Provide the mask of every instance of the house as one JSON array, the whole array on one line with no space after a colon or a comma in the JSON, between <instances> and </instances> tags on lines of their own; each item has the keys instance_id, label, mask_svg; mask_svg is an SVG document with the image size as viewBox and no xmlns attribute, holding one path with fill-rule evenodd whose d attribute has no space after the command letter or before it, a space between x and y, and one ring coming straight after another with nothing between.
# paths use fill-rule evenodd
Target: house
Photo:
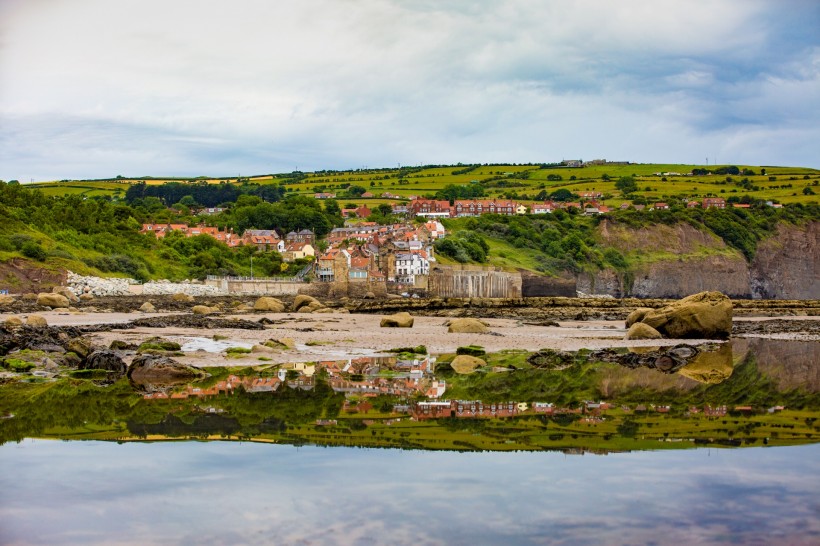
<instances>
[{"instance_id":1,"label":"house","mask_svg":"<svg viewBox=\"0 0 820 546\"><path fill-rule=\"evenodd\" d=\"M285 237L286 243L295 242L306 242L311 244L311 245L315 244L315 234L311 230L307 229L303 229L297 232L290 231Z\"/></svg>"},{"instance_id":2,"label":"house","mask_svg":"<svg viewBox=\"0 0 820 546\"><path fill-rule=\"evenodd\" d=\"M373 193L368 191L365 192L361 194L362 199L363 198L371 198L375 197Z\"/></svg>"},{"instance_id":3,"label":"house","mask_svg":"<svg viewBox=\"0 0 820 546\"><path fill-rule=\"evenodd\" d=\"M591 191L585 191L583 192L579 192L578 194L580 198L585 199L597 199L603 197L603 195L601 192Z\"/></svg>"},{"instance_id":4,"label":"house","mask_svg":"<svg viewBox=\"0 0 820 546\"><path fill-rule=\"evenodd\" d=\"M448 200L439 200L417 199L410 202L408 206L408 212L413 216L421 216L431 218L447 218L451 216L451 206Z\"/></svg>"},{"instance_id":5,"label":"house","mask_svg":"<svg viewBox=\"0 0 820 546\"><path fill-rule=\"evenodd\" d=\"M314 196L315 199L332 199L336 197L336 193L331 193L322 192L318 193L315 193Z\"/></svg>"},{"instance_id":6,"label":"house","mask_svg":"<svg viewBox=\"0 0 820 546\"><path fill-rule=\"evenodd\" d=\"M516 214L520 215L524 215L527 214L528 210L527 206L523 205L524 204L519 204L516 208Z\"/></svg>"},{"instance_id":7,"label":"house","mask_svg":"<svg viewBox=\"0 0 820 546\"><path fill-rule=\"evenodd\" d=\"M556 208L553 203L548 202L543 204L535 204L531 205L530 210L531 214L549 214L553 212Z\"/></svg>"},{"instance_id":8,"label":"house","mask_svg":"<svg viewBox=\"0 0 820 546\"><path fill-rule=\"evenodd\" d=\"M304 242L291 242L286 245L282 257L283 261L288 262L292 262L298 259L312 258L315 257L315 249L310 243Z\"/></svg>"},{"instance_id":9,"label":"house","mask_svg":"<svg viewBox=\"0 0 820 546\"><path fill-rule=\"evenodd\" d=\"M240 239L240 244L245 245L250 245L254 246L261 251L276 251L282 253L285 249L285 244L274 230L249 230L245 231Z\"/></svg>"},{"instance_id":10,"label":"house","mask_svg":"<svg viewBox=\"0 0 820 546\"><path fill-rule=\"evenodd\" d=\"M658 202L653 205L653 209L656 210L667 210L669 209L669 205L667 203L663 202Z\"/></svg>"},{"instance_id":11,"label":"house","mask_svg":"<svg viewBox=\"0 0 820 546\"><path fill-rule=\"evenodd\" d=\"M686 204L687 208L696 208L700 206L700 203L696 201L692 200L693 201L688 201Z\"/></svg>"},{"instance_id":12,"label":"house","mask_svg":"<svg viewBox=\"0 0 820 546\"><path fill-rule=\"evenodd\" d=\"M703 200L702 207L706 209L707 208L713 207L721 209L725 209L725 200L722 198L704 198Z\"/></svg>"},{"instance_id":13,"label":"house","mask_svg":"<svg viewBox=\"0 0 820 546\"><path fill-rule=\"evenodd\" d=\"M417 275L429 275L429 261L423 250L418 252L402 253L397 253L395 257L395 264L396 272L395 281L404 284L415 284Z\"/></svg>"}]
</instances>

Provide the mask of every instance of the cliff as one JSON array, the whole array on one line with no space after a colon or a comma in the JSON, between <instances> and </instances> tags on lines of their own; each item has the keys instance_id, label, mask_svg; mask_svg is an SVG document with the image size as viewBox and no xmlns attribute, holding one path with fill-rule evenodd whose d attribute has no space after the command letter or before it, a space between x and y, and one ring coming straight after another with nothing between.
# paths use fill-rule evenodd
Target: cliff
<instances>
[{"instance_id":1,"label":"cliff","mask_svg":"<svg viewBox=\"0 0 820 546\"><path fill-rule=\"evenodd\" d=\"M673 226L658 225L647 228L635 229L603 221L598 229L598 237L603 247L613 247L625 255L631 266L623 272L607 269L593 273L580 273L577 278L578 290L587 293L644 298L677 298L705 290L718 290L734 298L779 299L820 299L820 222L810 222L802 226L780 225L775 235L760 243L754 260L751 264L737 251L728 247L722 240L713 234L683 223Z\"/></svg>"}]
</instances>

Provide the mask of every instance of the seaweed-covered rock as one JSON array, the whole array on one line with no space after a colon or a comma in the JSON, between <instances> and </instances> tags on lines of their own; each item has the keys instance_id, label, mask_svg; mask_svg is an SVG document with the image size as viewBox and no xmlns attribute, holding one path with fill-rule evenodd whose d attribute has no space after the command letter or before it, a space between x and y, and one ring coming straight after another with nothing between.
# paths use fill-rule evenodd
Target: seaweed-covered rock
<instances>
[{"instance_id":1,"label":"seaweed-covered rock","mask_svg":"<svg viewBox=\"0 0 820 546\"><path fill-rule=\"evenodd\" d=\"M80 364L80 369L99 369L114 372L119 375L125 374L127 367L123 360L116 352L109 350L97 350L88 355L84 363Z\"/></svg>"},{"instance_id":2,"label":"seaweed-covered rock","mask_svg":"<svg viewBox=\"0 0 820 546\"><path fill-rule=\"evenodd\" d=\"M135 386L150 387L186 383L207 376L206 372L198 368L180 363L173 359L165 356L149 355L138 355L132 362L127 371L127 376Z\"/></svg>"},{"instance_id":3,"label":"seaweed-covered rock","mask_svg":"<svg viewBox=\"0 0 820 546\"><path fill-rule=\"evenodd\" d=\"M527 362L531 365L537 368L549 370L562 370L572 366L575 362L576 357L575 353L560 351L549 349L542 349L528 356Z\"/></svg>"}]
</instances>

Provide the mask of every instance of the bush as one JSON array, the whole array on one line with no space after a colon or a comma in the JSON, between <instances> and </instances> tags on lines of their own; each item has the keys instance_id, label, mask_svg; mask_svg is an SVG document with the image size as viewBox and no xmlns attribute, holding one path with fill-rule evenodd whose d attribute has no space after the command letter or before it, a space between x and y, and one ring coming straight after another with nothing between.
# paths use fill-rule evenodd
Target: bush
<instances>
[{"instance_id":1,"label":"bush","mask_svg":"<svg viewBox=\"0 0 820 546\"><path fill-rule=\"evenodd\" d=\"M23 255L29 258L39 261L45 261L47 255L44 249L39 245L41 244L31 241L29 241L22 245L21 251Z\"/></svg>"}]
</instances>

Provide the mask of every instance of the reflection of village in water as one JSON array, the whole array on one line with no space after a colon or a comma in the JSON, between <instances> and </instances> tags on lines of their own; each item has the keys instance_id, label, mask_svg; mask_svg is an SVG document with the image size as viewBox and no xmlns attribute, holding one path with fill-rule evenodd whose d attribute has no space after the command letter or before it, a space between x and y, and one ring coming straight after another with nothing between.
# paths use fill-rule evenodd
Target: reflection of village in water
<instances>
[{"instance_id":1,"label":"reflection of village in water","mask_svg":"<svg viewBox=\"0 0 820 546\"><path fill-rule=\"evenodd\" d=\"M206 398L237 393L241 390L247 393L275 393L284 385L291 389L312 390L318 377L322 377L333 391L346 395L343 410L349 413L368 414L374 407L368 400L380 396L393 396L403 401L392 405L392 415L408 415L417 421L445 418L507 418L521 415L576 416L586 423L593 424L605 420L604 411L617 410L623 414L670 413L670 405L656 404L616 405L603 400L584 400L572 406L560 406L548 401L519 402L511 401L485 403L480 400L443 400L448 382L434 375L436 356L417 355L411 359L391 357L361 357L342 360L282 364L259 375L232 375L209 386L188 385L172 393L158 392L144 394L146 400ZM677 375L700 383L717 384L730 378L733 368L732 345L727 343L711 350L699 351L684 367L681 363L673 369L664 370L645 358L660 348L642 348L636 353L628 352L622 365L628 368L645 367L660 373ZM689 406L684 415L702 415L706 417L725 417L728 413L779 412L786 408L780 405L757 408L747 405L706 405ZM334 425L335 419L318 419L316 425ZM671 353L661 349L659 362ZM206 411L221 414L220 408L208 407Z\"/></svg>"}]
</instances>

